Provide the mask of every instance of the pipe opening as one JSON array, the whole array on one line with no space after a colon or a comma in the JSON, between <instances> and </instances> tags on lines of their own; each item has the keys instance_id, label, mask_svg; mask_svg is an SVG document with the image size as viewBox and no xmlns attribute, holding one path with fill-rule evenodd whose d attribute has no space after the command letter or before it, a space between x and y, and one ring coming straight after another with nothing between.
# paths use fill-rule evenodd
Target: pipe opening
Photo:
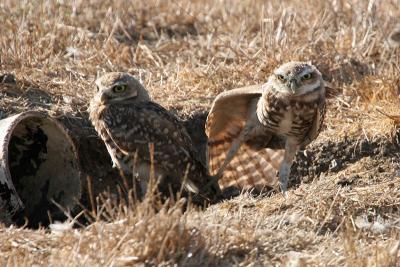
<instances>
[{"instance_id":1,"label":"pipe opening","mask_svg":"<svg viewBox=\"0 0 400 267\"><path fill-rule=\"evenodd\" d=\"M20 120L11 133L8 145L8 165L10 172L12 181L18 194L25 206L24 210L18 214L16 220L18 224L23 224L27 218L29 227L47 226L52 221L66 219L64 212L52 202L54 201L59 204L64 209L69 211L73 210L81 194L81 187L80 174L74 148L72 142L62 128L55 122L50 119L36 116L29 116Z\"/></svg>"}]
</instances>

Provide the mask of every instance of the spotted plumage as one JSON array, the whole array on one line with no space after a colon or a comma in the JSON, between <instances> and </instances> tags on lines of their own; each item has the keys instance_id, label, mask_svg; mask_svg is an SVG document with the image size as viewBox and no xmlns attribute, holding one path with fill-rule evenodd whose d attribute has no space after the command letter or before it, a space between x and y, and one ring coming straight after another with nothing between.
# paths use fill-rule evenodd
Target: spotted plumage
<instances>
[{"instance_id":1,"label":"spotted plumage","mask_svg":"<svg viewBox=\"0 0 400 267\"><path fill-rule=\"evenodd\" d=\"M206 130L209 139L208 144L208 162L211 174L221 175L220 185L224 187L236 185L242 188L254 187L261 188L266 185L276 185L276 170L279 170L279 183L283 192L286 192L291 165L296 151L304 147L317 137L321 128L325 112L325 90L321 73L312 65L305 62L289 62L277 68L264 85L254 86L236 89L221 93L215 100L207 119Z\"/></svg>"},{"instance_id":2,"label":"spotted plumage","mask_svg":"<svg viewBox=\"0 0 400 267\"><path fill-rule=\"evenodd\" d=\"M212 200L216 198L219 192L219 187L215 184L203 191L204 185L209 184L211 180L206 168L197 157L197 154L190 138L180 121L173 115L157 103L151 101L147 92L140 83L129 74L121 73L107 73L96 81L98 91L90 103L90 118L97 132L105 143L114 165L120 169L125 176L139 176L142 192L146 191L149 182L151 162L153 162L155 178L160 179L159 188L163 193L169 194L171 189L174 194L178 192L183 184L187 190L207 199Z\"/></svg>"}]
</instances>

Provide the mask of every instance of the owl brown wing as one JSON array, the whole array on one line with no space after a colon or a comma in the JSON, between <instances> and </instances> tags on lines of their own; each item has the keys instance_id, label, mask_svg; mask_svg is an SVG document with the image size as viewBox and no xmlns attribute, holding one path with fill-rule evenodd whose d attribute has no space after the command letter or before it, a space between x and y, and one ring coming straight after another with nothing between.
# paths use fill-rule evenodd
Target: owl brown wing
<instances>
[{"instance_id":1,"label":"owl brown wing","mask_svg":"<svg viewBox=\"0 0 400 267\"><path fill-rule=\"evenodd\" d=\"M195 154L194 147L190 138L181 122L173 115L161 106L153 102L145 102L132 105L131 103L111 105L103 111L102 117L105 128L113 141L124 153L135 153L138 147L143 145L148 146L149 143L158 144L168 144L172 147L180 147L182 153L191 155Z\"/></svg>"},{"instance_id":2,"label":"owl brown wing","mask_svg":"<svg viewBox=\"0 0 400 267\"><path fill-rule=\"evenodd\" d=\"M218 95L214 101L207 118L206 127L206 133L210 142L214 142L235 137L238 135L243 128L247 119L248 119L251 102L259 98L262 93L261 85L252 86L226 91Z\"/></svg>"},{"instance_id":3,"label":"owl brown wing","mask_svg":"<svg viewBox=\"0 0 400 267\"><path fill-rule=\"evenodd\" d=\"M310 130L305 137L304 141L303 142L300 147L303 148L315 139L317 138L322 128L323 122L325 117L326 109L326 102L325 97L326 96L322 95L318 103L317 108L315 112L313 123Z\"/></svg>"},{"instance_id":4,"label":"owl brown wing","mask_svg":"<svg viewBox=\"0 0 400 267\"><path fill-rule=\"evenodd\" d=\"M208 137L207 159L209 170L212 175L216 174L223 163L234 139L238 138L252 112L255 112L254 107L254 102L258 100L262 94L261 84L256 86L246 87L223 92L215 99L210 112L207 118L206 127L206 133ZM269 149L255 149L251 146L243 144L235 156L224 171L223 176L220 180L220 186L223 188L230 186L236 186L242 189L252 187L260 188L266 185L271 185L275 183L276 179L276 171L279 167L283 155L282 151L278 151Z\"/></svg>"},{"instance_id":5,"label":"owl brown wing","mask_svg":"<svg viewBox=\"0 0 400 267\"><path fill-rule=\"evenodd\" d=\"M201 185L206 183L205 179L206 175L206 169L197 158L196 152L190 138L182 124L169 112L155 102L131 103L111 105L102 111L101 118L104 128L115 145L126 155L134 157L137 154L141 161L151 162L150 158L149 143L154 144L154 163L163 168L167 173L179 178L183 178L187 170L188 163L191 167L190 176L185 185L191 192L198 192Z\"/></svg>"},{"instance_id":6,"label":"owl brown wing","mask_svg":"<svg viewBox=\"0 0 400 267\"><path fill-rule=\"evenodd\" d=\"M206 168L200 161L191 140L184 127L176 117L159 105L153 102L144 102L132 104L128 103L111 105L102 112L100 120L102 121L104 128L113 142L125 155L133 157L136 153L142 162L144 161L150 163L150 158L149 143L154 144L154 163L173 177L179 179L183 178L187 170L188 165L190 165L190 170L185 185L188 190L196 193L200 192L201 187L209 182Z\"/></svg>"}]
</instances>

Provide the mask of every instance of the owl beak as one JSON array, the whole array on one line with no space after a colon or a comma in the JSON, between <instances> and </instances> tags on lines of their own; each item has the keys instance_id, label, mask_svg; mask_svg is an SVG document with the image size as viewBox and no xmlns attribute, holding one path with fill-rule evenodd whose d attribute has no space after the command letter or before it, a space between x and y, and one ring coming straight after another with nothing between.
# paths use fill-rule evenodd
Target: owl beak
<instances>
[{"instance_id":1,"label":"owl beak","mask_svg":"<svg viewBox=\"0 0 400 267\"><path fill-rule=\"evenodd\" d=\"M102 93L104 94L101 94L100 99L100 101L102 104L106 104L108 102L109 98L106 94Z\"/></svg>"},{"instance_id":2,"label":"owl beak","mask_svg":"<svg viewBox=\"0 0 400 267\"><path fill-rule=\"evenodd\" d=\"M288 86L293 94L297 93L296 92L297 86L298 88L297 81L295 80L291 80L289 81L287 86Z\"/></svg>"}]
</instances>

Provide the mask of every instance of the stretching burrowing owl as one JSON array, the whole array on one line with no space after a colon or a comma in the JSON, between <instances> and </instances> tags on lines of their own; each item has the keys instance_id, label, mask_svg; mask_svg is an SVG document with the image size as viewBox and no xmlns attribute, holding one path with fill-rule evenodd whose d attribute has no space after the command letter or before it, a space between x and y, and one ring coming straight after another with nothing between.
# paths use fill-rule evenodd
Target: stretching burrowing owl
<instances>
[{"instance_id":1,"label":"stretching burrowing owl","mask_svg":"<svg viewBox=\"0 0 400 267\"><path fill-rule=\"evenodd\" d=\"M274 183L276 171L279 167L279 181L282 192L286 195L288 180L293 159L297 150L304 147L317 137L321 128L325 111L325 89L321 74L312 64L304 62L289 62L277 68L264 85L241 88L223 92L215 99L206 122L206 132L208 136L208 161L210 172L218 177L222 176L220 183L223 188L237 180L239 187L257 186ZM285 150L272 150L267 148L283 149Z\"/></svg>"},{"instance_id":2,"label":"stretching burrowing owl","mask_svg":"<svg viewBox=\"0 0 400 267\"><path fill-rule=\"evenodd\" d=\"M96 130L105 143L113 162L124 175L138 175L143 194L146 192L151 173L150 168L153 161L155 177L160 180L159 187L160 191L168 194L172 188L174 194L180 190L182 183L185 189L209 200L213 200L219 193L218 183L213 184L205 166L198 160L194 146L184 127L177 118L161 106L151 101L147 91L133 76L125 73L108 73L96 80L97 92L90 104L90 118ZM211 187L207 186L207 192L204 186L211 183Z\"/></svg>"}]
</instances>

